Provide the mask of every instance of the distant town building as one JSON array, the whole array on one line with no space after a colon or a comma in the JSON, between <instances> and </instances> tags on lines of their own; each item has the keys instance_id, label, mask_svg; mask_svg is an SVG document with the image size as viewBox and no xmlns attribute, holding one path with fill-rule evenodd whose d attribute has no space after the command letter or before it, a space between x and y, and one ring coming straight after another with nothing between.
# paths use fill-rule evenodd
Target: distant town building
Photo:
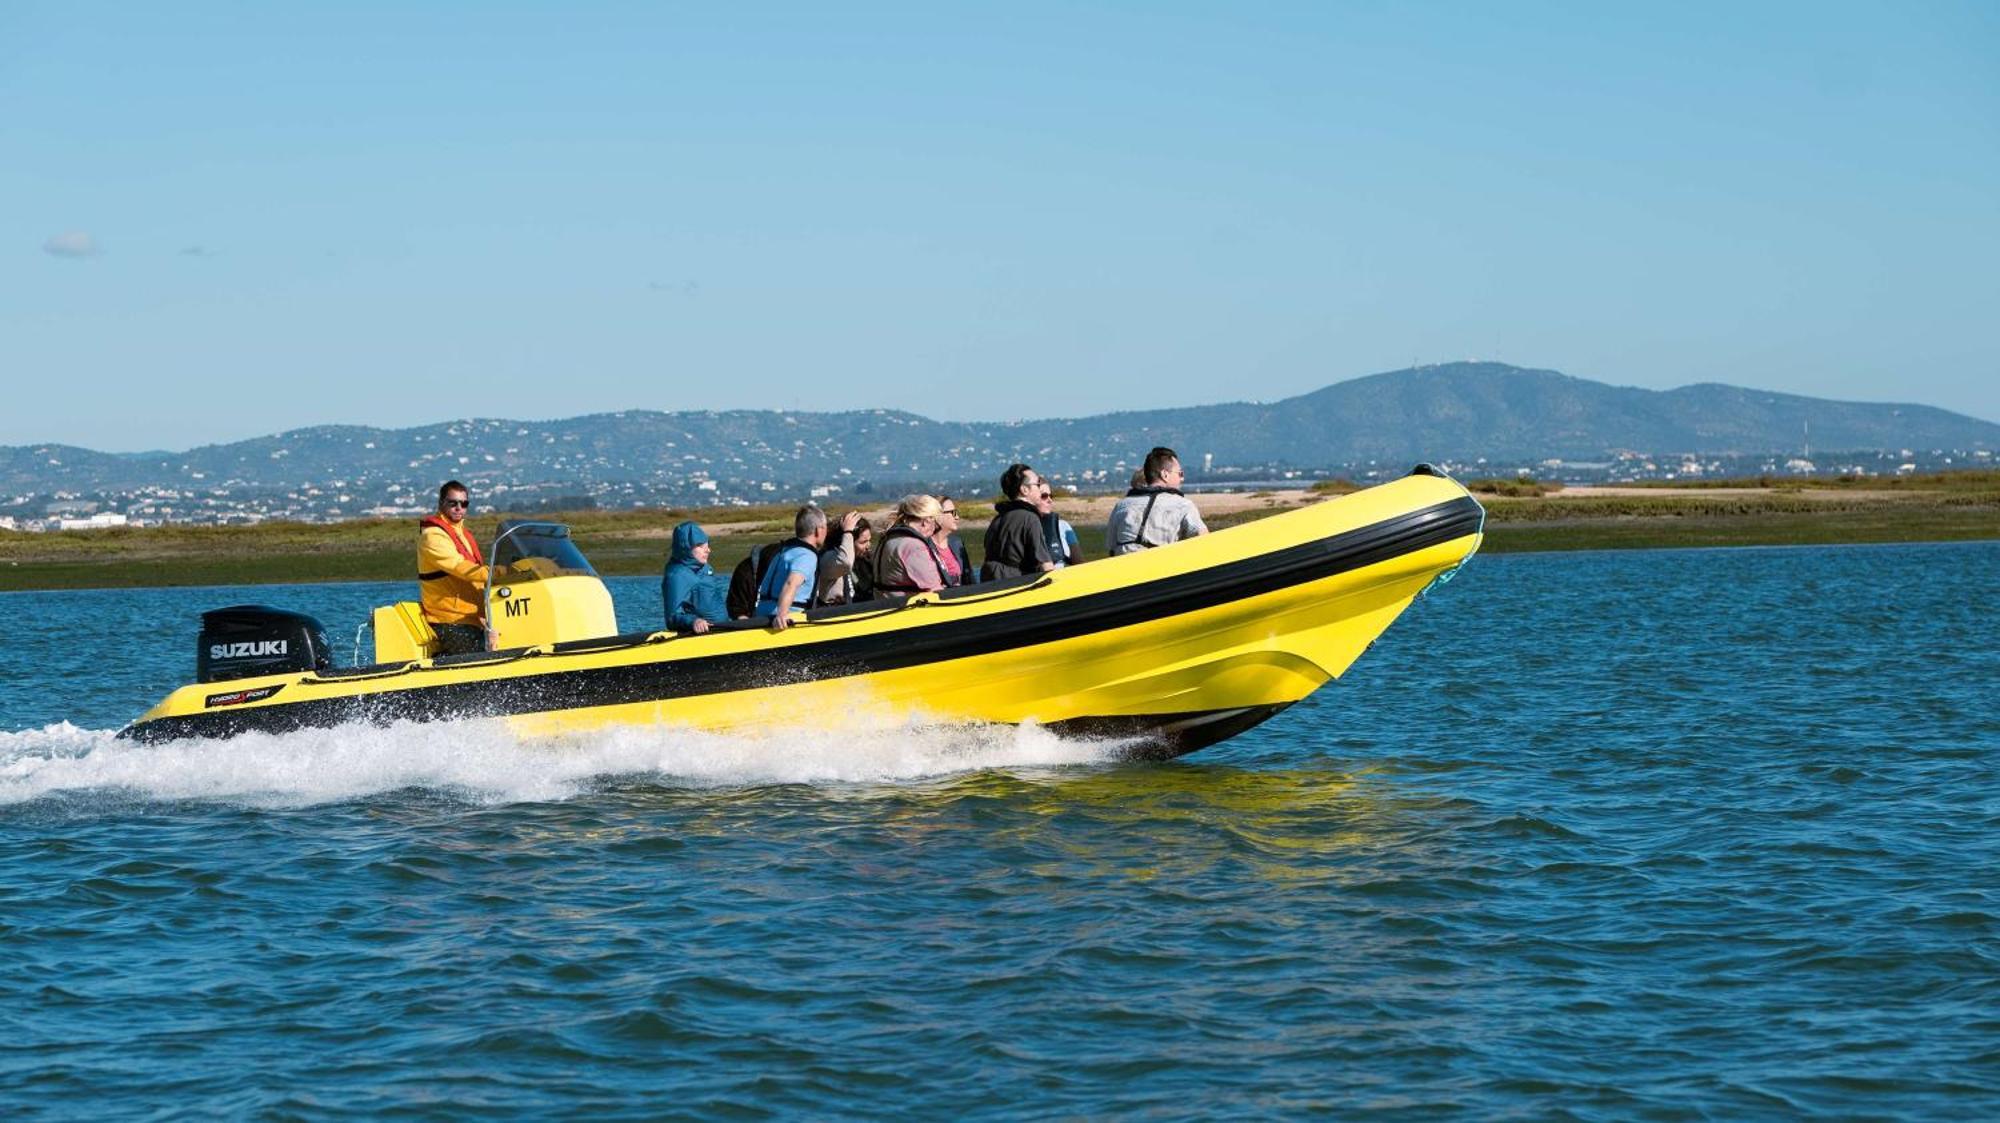
<instances>
[{"instance_id":1,"label":"distant town building","mask_svg":"<svg viewBox=\"0 0 2000 1123\"><path fill-rule=\"evenodd\" d=\"M128 525L128 517L122 513L108 512L101 512L80 518L61 518L56 521L57 529L67 531L101 529Z\"/></svg>"}]
</instances>

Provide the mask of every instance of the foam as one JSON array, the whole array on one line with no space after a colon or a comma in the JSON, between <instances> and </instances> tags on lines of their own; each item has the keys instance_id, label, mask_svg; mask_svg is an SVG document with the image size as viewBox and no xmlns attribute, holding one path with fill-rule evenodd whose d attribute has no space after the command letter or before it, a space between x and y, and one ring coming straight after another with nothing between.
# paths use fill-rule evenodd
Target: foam
<instances>
[{"instance_id":1,"label":"foam","mask_svg":"<svg viewBox=\"0 0 2000 1123\"><path fill-rule=\"evenodd\" d=\"M684 786L735 787L793 783L819 785L904 782L983 769L1056 766L1108 760L1116 743L1063 739L1038 727L928 725L913 721L864 731L803 729L760 736L726 736L665 727L626 727L544 740L521 740L499 721L353 726L279 734L248 733L226 741L192 740L150 745L118 740L113 731L83 729L66 722L34 730L0 733L0 807L58 796L97 794L142 801L216 801L266 807L299 807L354 800L392 791L423 788L485 805L573 799L606 779L637 778Z\"/></svg>"}]
</instances>

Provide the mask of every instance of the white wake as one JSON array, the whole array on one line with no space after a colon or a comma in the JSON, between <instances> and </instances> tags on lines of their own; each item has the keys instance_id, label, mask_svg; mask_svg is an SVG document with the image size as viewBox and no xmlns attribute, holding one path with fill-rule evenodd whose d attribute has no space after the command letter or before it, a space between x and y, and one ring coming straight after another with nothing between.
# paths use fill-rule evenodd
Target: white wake
<instances>
[{"instance_id":1,"label":"white wake","mask_svg":"<svg viewBox=\"0 0 2000 1123\"><path fill-rule=\"evenodd\" d=\"M1039 727L925 725L915 723L861 732L802 730L764 736L726 736L681 729L628 727L556 739L520 740L497 720L356 727L146 745L116 739L114 733L61 723L36 730L0 733L0 806L76 794L100 794L145 801L207 800L268 807L304 807L414 788L485 804L566 800L608 780L653 780L664 784L721 788L793 783L825 785L908 781L984 769L1082 764L1112 758L1116 743L1062 739Z\"/></svg>"}]
</instances>

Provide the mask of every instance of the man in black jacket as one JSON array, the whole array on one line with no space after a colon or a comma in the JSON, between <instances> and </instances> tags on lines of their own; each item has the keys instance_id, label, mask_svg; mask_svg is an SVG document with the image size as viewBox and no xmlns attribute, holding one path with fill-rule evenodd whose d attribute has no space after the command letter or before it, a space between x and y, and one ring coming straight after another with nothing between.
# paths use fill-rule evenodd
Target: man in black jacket
<instances>
[{"instance_id":1,"label":"man in black jacket","mask_svg":"<svg viewBox=\"0 0 2000 1123\"><path fill-rule=\"evenodd\" d=\"M1049 554L1036 502L1041 493L1042 483L1037 473L1029 465L1014 463L1003 473L1000 482L1005 499L996 506L996 513L985 534L981 581L995 581L1030 573L1050 571L1056 568Z\"/></svg>"}]
</instances>

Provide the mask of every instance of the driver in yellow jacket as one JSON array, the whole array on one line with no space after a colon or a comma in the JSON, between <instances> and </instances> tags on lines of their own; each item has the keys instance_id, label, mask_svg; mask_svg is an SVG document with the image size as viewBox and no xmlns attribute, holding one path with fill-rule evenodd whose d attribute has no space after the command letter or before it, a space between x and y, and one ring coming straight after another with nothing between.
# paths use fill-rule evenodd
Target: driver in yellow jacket
<instances>
[{"instance_id":1,"label":"driver in yellow jacket","mask_svg":"<svg viewBox=\"0 0 2000 1123\"><path fill-rule=\"evenodd\" d=\"M436 655L483 651L488 646L482 606L488 571L478 545L464 521L469 505L469 493L463 484L453 479L440 487L437 514L421 519L417 561L422 614L437 634Z\"/></svg>"}]
</instances>

